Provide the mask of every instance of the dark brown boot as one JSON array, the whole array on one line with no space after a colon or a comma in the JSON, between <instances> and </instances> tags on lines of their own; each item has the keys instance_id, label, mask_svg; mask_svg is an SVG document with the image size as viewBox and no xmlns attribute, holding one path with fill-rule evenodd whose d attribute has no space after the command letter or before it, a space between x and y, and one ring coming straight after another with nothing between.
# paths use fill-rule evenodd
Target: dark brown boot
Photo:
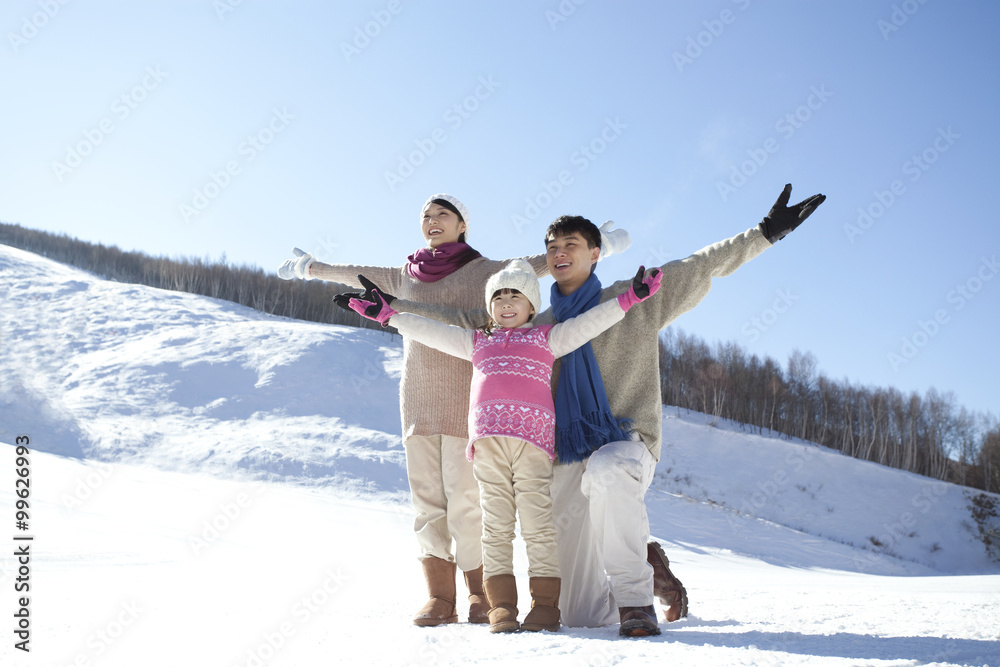
<instances>
[{"instance_id":1,"label":"dark brown boot","mask_svg":"<svg viewBox=\"0 0 1000 667\"><path fill-rule=\"evenodd\" d=\"M517 600L517 592L515 576L511 574L495 575L484 580L484 587L491 608L489 612L490 633L505 633L518 631L520 626L517 620L518 610L516 606Z\"/></svg>"},{"instance_id":2,"label":"dark brown boot","mask_svg":"<svg viewBox=\"0 0 1000 667\"><path fill-rule=\"evenodd\" d=\"M653 605L643 607L619 607L621 627L619 632L620 636L637 637L660 635L660 633Z\"/></svg>"},{"instance_id":3,"label":"dark brown boot","mask_svg":"<svg viewBox=\"0 0 1000 667\"><path fill-rule=\"evenodd\" d=\"M529 585L532 598L532 608L521 625L521 630L535 632L543 630L556 631L560 630L560 612L558 608L561 581L560 577L530 577Z\"/></svg>"},{"instance_id":4,"label":"dark brown boot","mask_svg":"<svg viewBox=\"0 0 1000 667\"><path fill-rule=\"evenodd\" d=\"M489 623L489 615L490 606L483 588L483 567L481 566L474 570L464 572L465 581L469 592L469 610L468 623L481 624Z\"/></svg>"},{"instance_id":5,"label":"dark brown boot","mask_svg":"<svg viewBox=\"0 0 1000 667\"><path fill-rule=\"evenodd\" d=\"M647 546L647 562L653 567L654 579L654 594L664 609L666 622L672 622L688 615L688 599L686 590L678 578L671 572L668 560L660 544L656 542L649 542Z\"/></svg>"},{"instance_id":6,"label":"dark brown boot","mask_svg":"<svg viewBox=\"0 0 1000 667\"><path fill-rule=\"evenodd\" d=\"M457 622L457 615L455 606L456 596L456 564L436 557L429 557L422 560L422 565L430 598L426 604L420 609L414 619L414 624L418 626L433 626Z\"/></svg>"}]
</instances>

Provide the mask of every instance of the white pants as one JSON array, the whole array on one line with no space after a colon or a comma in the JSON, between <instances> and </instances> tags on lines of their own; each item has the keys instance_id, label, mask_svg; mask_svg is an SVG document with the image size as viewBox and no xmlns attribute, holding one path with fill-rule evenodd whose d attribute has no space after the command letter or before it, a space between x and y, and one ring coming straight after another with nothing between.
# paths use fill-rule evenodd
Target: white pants
<instances>
[{"instance_id":1,"label":"white pants","mask_svg":"<svg viewBox=\"0 0 1000 667\"><path fill-rule=\"evenodd\" d=\"M550 490L553 465L547 454L542 450L526 441L511 437L493 437L476 440L474 470L479 483L483 516L483 579L503 574L513 574L513 544L516 518L520 520L521 534L526 546L529 577L560 577Z\"/></svg>"},{"instance_id":2,"label":"white pants","mask_svg":"<svg viewBox=\"0 0 1000 667\"><path fill-rule=\"evenodd\" d=\"M560 603L563 623L568 626L594 627L619 623L618 607L646 606L653 604L653 571L646 559L649 527L644 498L657 464L643 442L638 440L608 443L596 451L586 461L555 466L552 486L553 506L562 581Z\"/></svg>"},{"instance_id":3,"label":"white pants","mask_svg":"<svg viewBox=\"0 0 1000 667\"><path fill-rule=\"evenodd\" d=\"M413 505L416 512L414 527L420 551L420 559L435 557L455 562L462 571L476 570L482 563L482 519L478 484L473 473L472 463L465 457L466 439L444 435L432 436L411 436L404 441L407 471ZM452 540L456 549L452 555Z\"/></svg>"}]
</instances>

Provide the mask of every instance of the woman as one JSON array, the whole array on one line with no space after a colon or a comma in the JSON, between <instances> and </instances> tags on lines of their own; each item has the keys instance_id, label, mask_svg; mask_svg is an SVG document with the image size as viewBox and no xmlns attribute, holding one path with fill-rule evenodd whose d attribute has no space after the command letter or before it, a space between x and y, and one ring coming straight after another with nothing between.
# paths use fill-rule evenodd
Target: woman
<instances>
[{"instance_id":1,"label":"woman","mask_svg":"<svg viewBox=\"0 0 1000 667\"><path fill-rule=\"evenodd\" d=\"M430 600L418 611L413 623L422 627L456 622L456 567L462 570L469 592L469 623L487 623L489 607L482 585L482 517L479 502L479 489L465 451L468 440L467 423L472 364L404 338L404 367L400 387L402 434L411 494L416 516L414 526ZM421 208L421 232L427 245L409 256L402 267L385 267L324 264L304 252L278 269L281 278L322 279L359 287L361 273L392 295L414 301L447 305L460 310L480 307L484 286L490 277L509 262L488 260L468 245L469 215L463 203L449 194L435 194ZM549 274L544 253L525 258L540 277ZM628 247L627 233L615 229L617 246Z\"/></svg>"}]
</instances>

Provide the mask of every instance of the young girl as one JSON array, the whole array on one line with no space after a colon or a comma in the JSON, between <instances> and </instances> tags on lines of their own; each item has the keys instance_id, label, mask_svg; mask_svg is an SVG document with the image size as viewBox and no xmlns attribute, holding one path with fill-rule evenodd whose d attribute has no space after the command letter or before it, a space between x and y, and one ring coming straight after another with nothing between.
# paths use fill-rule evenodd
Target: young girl
<instances>
[{"instance_id":1,"label":"young girl","mask_svg":"<svg viewBox=\"0 0 1000 667\"><path fill-rule=\"evenodd\" d=\"M405 336L473 363L467 454L479 483L483 516L483 572L491 632L558 630L560 580L549 489L555 455L555 414L550 383L554 359L579 347L621 320L630 307L656 293L661 277L657 271L645 279L641 268L627 292L561 324L533 327L529 322L540 307L540 291L534 269L524 260L514 260L487 281L484 300L493 322L484 330L467 330L390 309L375 287L370 290L372 301L356 298L349 300L350 307L364 316L395 327ZM526 544L532 608L520 626L517 620L517 596L512 545L516 515L520 516L522 536Z\"/></svg>"}]
</instances>

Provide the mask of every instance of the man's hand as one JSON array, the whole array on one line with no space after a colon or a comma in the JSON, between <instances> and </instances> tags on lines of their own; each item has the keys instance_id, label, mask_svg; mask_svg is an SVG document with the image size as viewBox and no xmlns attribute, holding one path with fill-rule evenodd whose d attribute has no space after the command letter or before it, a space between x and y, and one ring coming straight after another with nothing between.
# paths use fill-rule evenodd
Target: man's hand
<instances>
[{"instance_id":1,"label":"man's hand","mask_svg":"<svg viewBox=\"0 0 1000 667\"><path fill-rule=\"evenodd\" d=\"M609 220L604 223L599 229L601 236L601 248L599 258L602 260L607 257L614 254L621 254L630 247L631 243L630 236L626 230L622 229L612 229L615 223Z\"/></svg>"},{"instance_id":2,"label":"man's hand","mask_svg":"<svg viewBox=\"0 0 1000 667\"><path fill-rule=\"evenodd\" d=\"M759 229L772 244L783 238L800 224L821 204L825 201L826 196L821 194L814 195L792 206L787 206L792 188L791 183L786 185L767 215L759 225Z\"/></svg>"}]
</instances>

